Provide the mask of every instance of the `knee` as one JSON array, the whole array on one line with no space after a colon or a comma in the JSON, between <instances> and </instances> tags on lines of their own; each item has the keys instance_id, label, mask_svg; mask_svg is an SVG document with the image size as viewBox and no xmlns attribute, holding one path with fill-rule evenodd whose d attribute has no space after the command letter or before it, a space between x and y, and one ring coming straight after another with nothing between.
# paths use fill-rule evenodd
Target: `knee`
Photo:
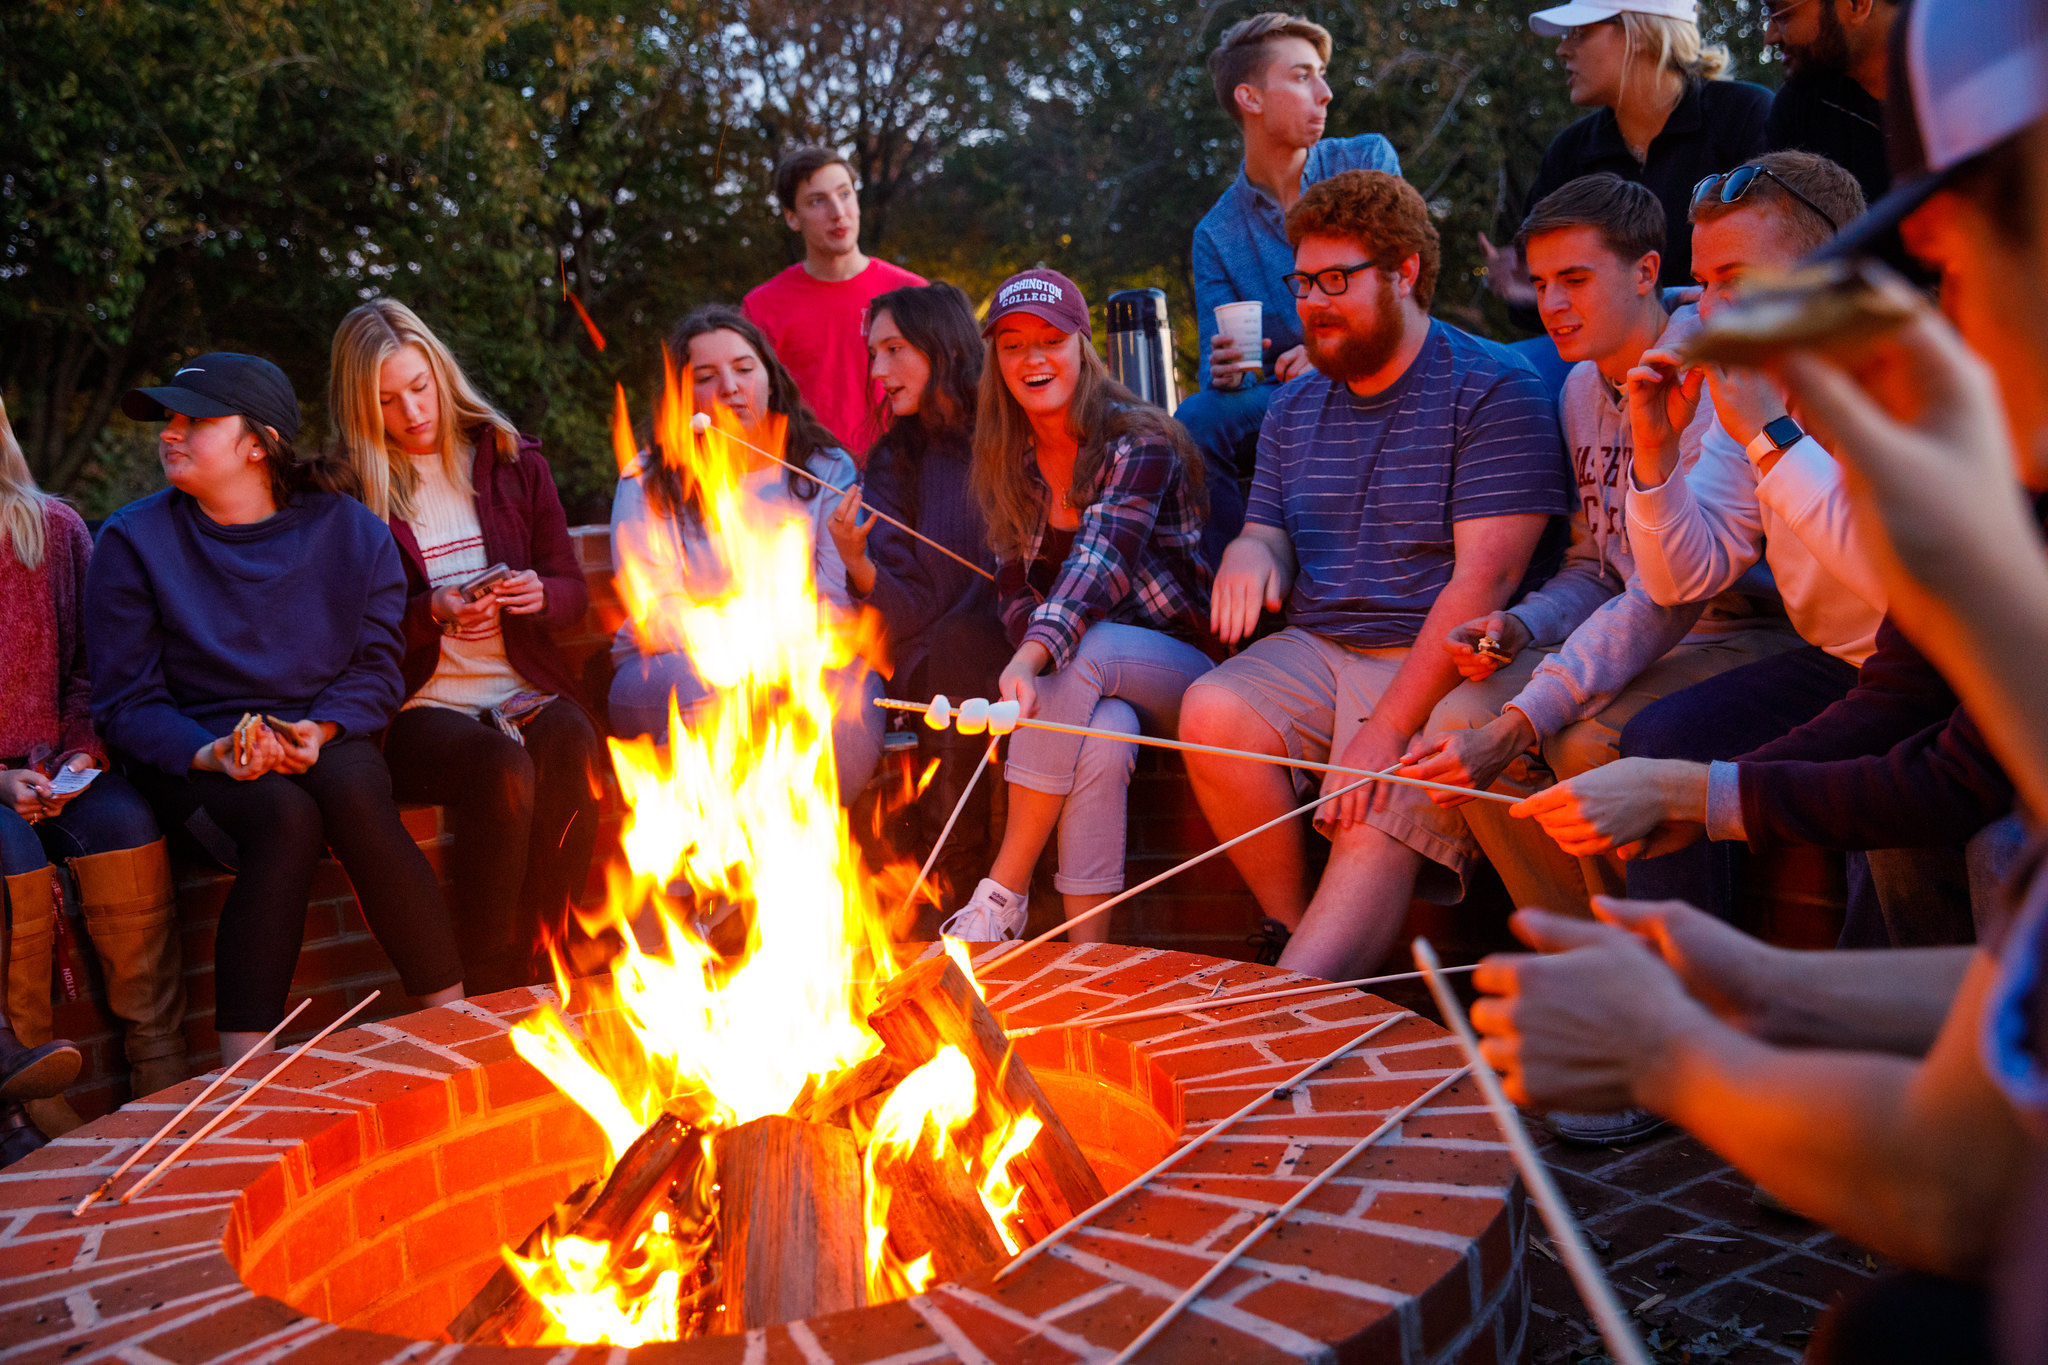
<instances>
[{"instance_id":1,"label":"knee","mask_svg":"<svg viewBox=\"0 0 2048 1365\"><path fill-rule=\"evenodd\" d=\"M1276 737L1269 727L1246 702L1228 688L1198 681L1189 687L1181 700L1180 737L1190 742L1233 748L1255 748L1262 752L1272 751Z\"/></svg>"},{"instance_id":2,"label":"knee","mask_svg":"<svg viewBox=\"0 0 2048 1365\"><path fill-rule=\"evenodd\" d=\"M1096 735L1084 739L1076 761L1074 790L1078 791L1107 783L1127 788L1135 764L1138 746L1133 742ZM1138 716L1126 702L1111 698L1099 702L1090 718L1090 728L1135 736L1140 732Z\"/></svg>"},{"instance_id":3,"label":"knee","mask_svg":"<svg viewBox=\"0 0 2048 1365\"><path fill-rule=\"evenodd\" d=\"M1497 718L1500 712L1484 688L1466 682L1454 688L1435 707L1426 725L1426 733L1454 730L1482 728Z\"/></svg>"},{"instance_id":4,"label":"knee","mask_svg":"<svg viewBox=\"0 0 2048 1365\"><path fill-rule=\"evenodd\" d=\"M1543 746L1546 763L1561 780L1604 766L1619 757L1618 737L1613 730L1595 721L1581 721L1565 728Z\"/></svg>"},{"instance_id":5,"label":"knee","mask_svg":"<svg viewBox=\"0 0 2048 1365\"><path fill-rule=\"evenodd\" d=\"M1629 720L1620 735L1619 752L1623 757L1688 758L1699 742L1703 730L1711 731L1713 727L1687 699L1683 691L1649 704Z\"/></svg>"},{"instance_id":6,"label":"knee","mask_svg":"<svg viewBox=\"0 0 2048 1365\"><path fill-rule=\"evenodd\" d=\"M258 792L266 801L267 814L261 826L251 831L238 826L233 832L244 867L272 857L281 861L318 860L326 846L325 822L318 802L299 785L280 776L268 775L255 780L261 785Z\"/></svg>"},{"instance_id":7,"label":"knee","mask_svg":"<svg viewBox=\"0 0 2048 1365\"><path fill-rule=\"evenodd\" d=\"M492 735L493 743L479 748L473 773L467 775L478 804L494 816L509 820L523 820L529 817L534 803L536 776L532 755L526 747L501 735Z\"/></svg>"}]
</instances>

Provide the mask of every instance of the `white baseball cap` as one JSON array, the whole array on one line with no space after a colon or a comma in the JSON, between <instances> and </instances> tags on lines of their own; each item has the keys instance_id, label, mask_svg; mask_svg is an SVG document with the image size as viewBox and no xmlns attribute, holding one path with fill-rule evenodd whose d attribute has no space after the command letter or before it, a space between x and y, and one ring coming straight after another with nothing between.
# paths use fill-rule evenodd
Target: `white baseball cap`
<instances>
[{"instance_id":1,"label":"white baseball cap","mask_svg":"<svg viewBox=\"0 0 2048 1365\"><path fill-rule=\"evenodd\" d=\"M1534 13L1529 18L1530 27L1541 35L1559 36L1570 29L1604 21L1626 12L1678 19L1697 24L1697 6L1694 0L1573 0L1568 3Z\"/></svg>"}]
</instances>

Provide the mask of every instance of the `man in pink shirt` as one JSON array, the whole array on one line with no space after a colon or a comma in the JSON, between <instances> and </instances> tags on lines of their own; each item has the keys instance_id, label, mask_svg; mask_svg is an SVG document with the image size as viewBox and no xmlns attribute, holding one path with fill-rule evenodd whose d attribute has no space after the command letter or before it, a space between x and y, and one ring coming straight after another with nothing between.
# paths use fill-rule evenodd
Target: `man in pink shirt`
<instances>
[{"instance_id":1,"label":"man in pink shirt","mask_svg":"<svg viewBox=\"0 0 2048 1365\"><path fill-rule=\"evenodd\" d=\"M801 146L788 153L775 168L775 191L789 228L803 236L805 257L746 294L741 311L765 333L812 408L859 463L879 431L876 419L878 391L868 372L865 315L870 300L892 289L926 284L921 276L864 254L858 244L860 212L852 168L841 154L821 146Z\"/></svg>"}]
</instances>

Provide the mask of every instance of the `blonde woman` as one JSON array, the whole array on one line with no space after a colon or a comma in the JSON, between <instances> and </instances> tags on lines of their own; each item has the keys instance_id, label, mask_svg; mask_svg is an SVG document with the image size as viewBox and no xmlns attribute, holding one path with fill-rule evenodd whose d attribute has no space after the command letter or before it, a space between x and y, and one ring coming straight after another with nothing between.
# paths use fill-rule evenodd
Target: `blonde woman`
<instances>
[{"instance_id":1,"label":"blonde woman","mask_svg":"<svg viewBox=\"0 0 2048 1365\"><path fill-rule=\"evenodd\" d=\"M1650 187L1665 207L1668 237L1661 259L1660 283L1667 287L1692 285L1689 207L1693 189L1704 177L1728 171L1766 150L1765 130L1773 95L1763 86L1728 79L1729 57L1725 47L1702 45L1695 0L1579 0L1530 15L1535 32L1560 39L1556 53L1568 79L1570 102L1591 112L1559 133L1549 146L1527 198L1525 212L1565 183L1590 173L1609 172ZM1490 286L1510 302L1534 308L1534 293L1518 253L1511 247L1496 248L1483 236Z\"/></svg>"},{"instance_id":2,"label":"blonde woman","mask_svg":"<svg viewBox=\"0 0 2048 1365\"><path fill-rule=\"evenodd\" d=\"M566 908L583 890L594 847L597 812L593 775L604 761L595 726L575 698L577 684L550 632L581 620L588 596L551 473L533 438L525 437L476 390L442 340L406 305L384 298L360 306L345 317L333 340L329 402L337 440L355 470L365 504L389 524L404 561L408 593L403 666L406 699L384 740L397 798L443 805L452 824L452 905L471 993L530 983L543 961L542 938L570 930ZM463 586L497 565L506 572L482 590Z\"/></svg>"},{"instance_id":3,"label":"blonde woman","mask_svg":"<svg viewBox=\"0 0 2048 1365\"><path fill-rule=\"evenodd\" d=\"M0 1165L39 1144L16 1104L40 1099L33 1116L48 1129L75 1126L77 1119L55 1097L75 1078L81 1058L70 1042L52 1042L52 957L56 932L55 865L67 865L76 882L86 928L104 968L108 1007L124 1022L134 1097L165 1089L186 1077L182 979L166 848L145 799L124 778L107 771L106 751L90 720L91 687L85 664L82 596L92 540L76 511L38 489L0 405L0 862L7 910L6 979L0 1006ZM98 773L82 791L61 788L87 771Z\"/></svg>"}]
</instances>

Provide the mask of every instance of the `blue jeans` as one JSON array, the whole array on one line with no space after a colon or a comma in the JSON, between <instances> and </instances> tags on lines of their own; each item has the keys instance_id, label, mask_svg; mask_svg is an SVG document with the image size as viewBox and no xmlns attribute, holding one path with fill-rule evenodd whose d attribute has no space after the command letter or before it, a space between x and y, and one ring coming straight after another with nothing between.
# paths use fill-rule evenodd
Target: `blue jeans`
<instances>
[{"instance_id":1,"label":"blue jeans","mask_svg":"<svg viewBox=\"0 0 2048 1365\"><path fill-rule=\"evenodd\" d=\"M631 655L619 662L607 699L612 732L620 737L666 736L671 693L683 716L710 697L711 691L686 655L674 652L651 655ZM842 803L850 805L871 779L879 764L886 721L885 713L872 702L883 695L883 679L860 661L831 675L829 683L838 699L831 727L835 769Z\"/></svg>"},{"instance_id":2,"label":"blue jeans","mask_svg":"<svg viewBox=\"0 0 2048 1365\"><path fill-rule=\"evenodd\" d=\"M0 875L15 876L81 856L142 847L155 842L161 836L148 803L131 784L114 772L103 772L90 787L66 803L59 812L32 825L11 809L0 810Z\"/></svg>"},{"instance_id":3,"label":"blue jeans","mask_svg":"<svg viewBox=\"0 0 2048 1365\"><path fill-rule=\"evenodd\" d=\"M1128 786L1138 746L1126 741L1021 728L1010 738L1004 778L1019 787L1065 797L1059 820L1059 868L1054 884L1063 894L1082 895L1115 892L1123 888ZM1102 622L1088 629L1068 666L1038 679L1036 719L1134 734L1143 726L1154 733L1176 738L1181 698L1188 687L1213 667L1208 656L1184 641L1144 627Z\"/></svg>"},{"instance_id":4,"label":"blue jeans","mask_svg":"<svg viewBox=\"0 0 2048 1365\"><path fill-rule=\"evenodd\" d=\"M1210 506L1200 551L1212 568L1217 564L1226 545L1241 532L1245 516L1245 491L1254 469L1257 441L1265 412L1277 386L1264 382L1232 390L1204 388L1186 397L1173 415L1186 428L1203 456Z\"/></svg>"},{"instance_id":5,"label":"blue jeans","mask_svg":"<svg viewBox=\"0 0 2048 1365\"><path fill-rule=\"evenodd\" d=\"M1810 645L1761 659L1664 697L1641 710L1621 732L1620 754L1701 762L1734 759L1810 721L1849 692L1858 669ZM1630 898L1685 900L1726 920L1734 917L1735 890L1746 844L1701 840L1675 853L1625 864Z\"/></svg>"}]
</instances>

